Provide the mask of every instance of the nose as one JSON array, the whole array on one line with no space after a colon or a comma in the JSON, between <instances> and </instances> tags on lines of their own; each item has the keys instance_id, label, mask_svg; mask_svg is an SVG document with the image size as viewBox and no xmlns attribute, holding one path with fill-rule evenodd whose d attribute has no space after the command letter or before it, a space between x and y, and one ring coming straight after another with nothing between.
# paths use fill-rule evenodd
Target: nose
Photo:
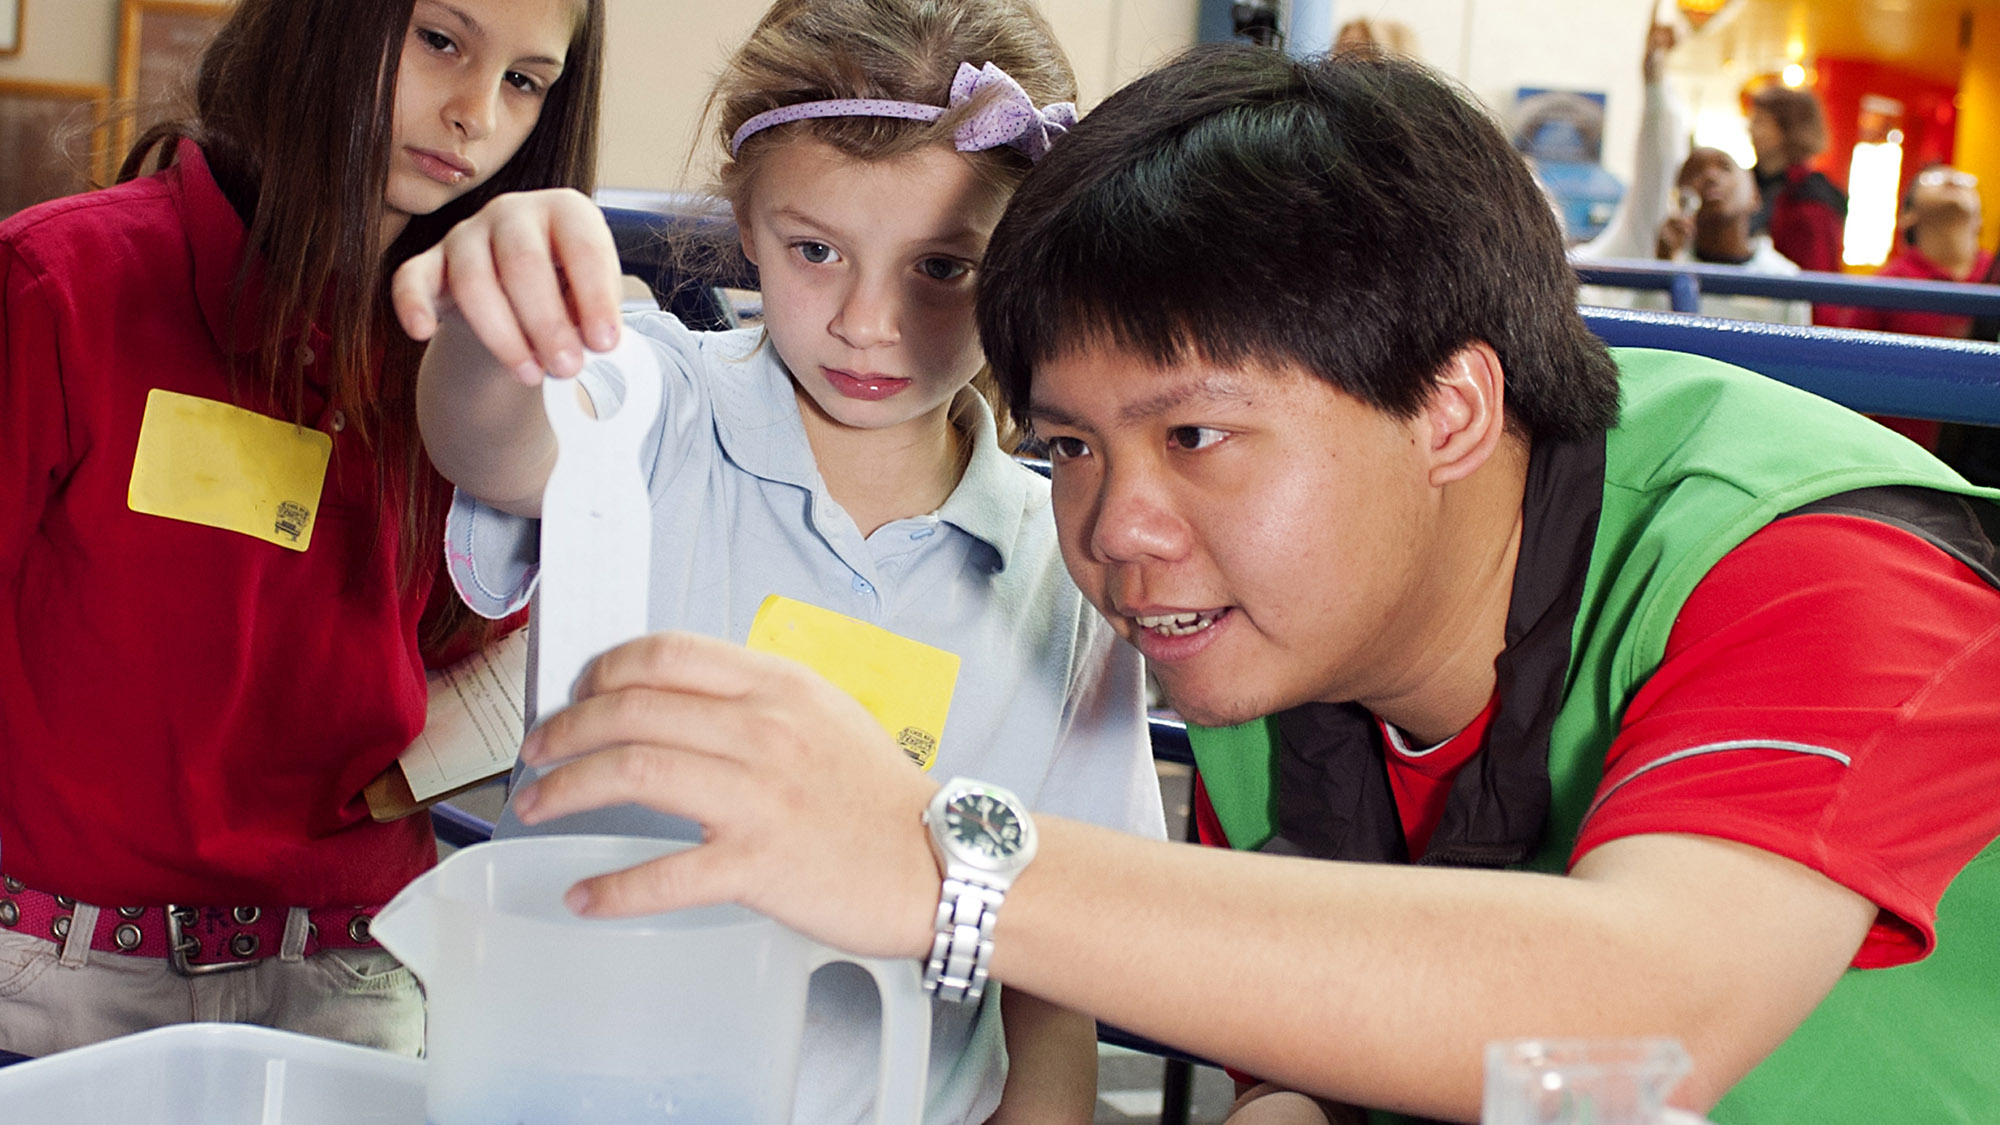
<instances>
[{"instance_id":1,"label":"nose","mask_svg":"<svg viewBox=\"0 0 2000 1125\"><path fill-rule=\"evenodd\" d=\"M1113 564L1178 561L1187 555L1192 538L1191 530L1169 490L1145 466L1105 467L1088 516L1087 539L1092 555L1102 563Z\"/></svg>"},{"instance_id":2,"label":"nose","mask_svg":"<svg viewBox=\"0 0 2000 1125\"><path fill-rule=\"evenodd\" d=\"M857 349L873 348L898 343L900 336L901 297L897 286L890 279L872 278L864 275L855 279L843 296L828 329L839 339Z\"/></svg>"},{"instance_id":3,"label":"nose","mask_svg":"<svg viewBox=\"0 0 2000 1125\"><path fill-rule=\"evenodd\" d=\"M444 108L446 120L458 134L468 140L480 140L491 134L496 125L500 84L497 78L489 82L485 76L470 77L457 83Z\"/></svg>"}]
</instances>

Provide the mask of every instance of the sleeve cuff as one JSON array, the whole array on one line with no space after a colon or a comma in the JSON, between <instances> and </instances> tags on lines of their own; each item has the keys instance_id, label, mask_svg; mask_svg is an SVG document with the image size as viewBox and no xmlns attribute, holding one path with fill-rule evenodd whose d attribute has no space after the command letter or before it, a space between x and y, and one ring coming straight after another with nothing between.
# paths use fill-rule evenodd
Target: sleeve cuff
<instances>
[{"instance_id":1,"label":"sleeve cuff","mask_svg":"<svg viewBox=\"0 0 2000 1125\"><path fill-rule=\"evenodd\" d=\"M458 595L475 613L492 620L506 617L526 606L534 590L539 568L539 521L491 509L461 490L455 490L447 519L446 536L447 571Z\"/></svg>"}]
</instances>

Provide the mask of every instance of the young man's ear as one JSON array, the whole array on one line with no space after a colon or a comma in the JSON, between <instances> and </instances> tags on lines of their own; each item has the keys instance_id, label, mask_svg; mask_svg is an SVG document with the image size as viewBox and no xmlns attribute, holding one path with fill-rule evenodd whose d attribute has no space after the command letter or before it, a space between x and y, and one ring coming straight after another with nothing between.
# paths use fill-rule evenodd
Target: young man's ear
<instances>
[{"instance_id":1,"label":"young man's ear","mask_svg":"<svg viewBox=\"0 0 2000 1125\"><path fill-rule=\"evenodd\" d=\"M1490 345L1480 340L1463 347L1446 361L1420 414L1430 460L1429 481L1435 487L1468 478L1487 462L1505 435L1504 373L1497 355Z\"/></svg>"}]
</instances>

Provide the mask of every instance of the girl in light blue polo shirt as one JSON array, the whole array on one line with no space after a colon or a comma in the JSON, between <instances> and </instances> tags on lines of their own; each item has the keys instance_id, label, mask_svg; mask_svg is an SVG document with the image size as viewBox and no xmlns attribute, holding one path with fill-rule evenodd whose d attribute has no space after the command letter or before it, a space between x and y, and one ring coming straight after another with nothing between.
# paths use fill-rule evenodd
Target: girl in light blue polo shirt
<instances>
[{"instance_id":1,"label":"girl in light blue polo shirt","mask_svg":"<svg viewBox=\"0 0 2000 1125\"><path fill-rule=\"evenodd\" d=\"M1158 837L1165 833L1145 727L1140 661L1079 596L1059 557L1046 482L1010 458L973 321L974 277L988 236L1024 172L1073 122L1074 79L1051 31L1028 0L779 0L728 66L712 97L727 155L719 180L762 281L763 327L701 334L658 312L625 319L663 358L664 399L642 454L654 513L649 625L744 641L760 602L777 593L867 621L962 657L934 776L973 776L1011 788L1038 809ZM459 486L449 532L451 576L472 608L496 616L524 605L535 579L540 499L554 455L539 378L578 374L584 345L607 350L617 339L618 270L612 240L595 205L570 191L500 198L397 277L398 312L413 336L431 338L418 394L426 444L436 465ZM927 1122L985 1121L1002 1103L1015 1120L1089 1119L1096 1066L1092 1022L1015 992L995 1005L935 1004ZM863 1119L873 1098L874 986L837 965L815 979L795 1119L816 1124ZM688 824L633 806L561 819L535 830L685 835ZM443 296L459 311L439 321ZM500 831L524 831L509 814Z\"/></svg>"}]
</instances>

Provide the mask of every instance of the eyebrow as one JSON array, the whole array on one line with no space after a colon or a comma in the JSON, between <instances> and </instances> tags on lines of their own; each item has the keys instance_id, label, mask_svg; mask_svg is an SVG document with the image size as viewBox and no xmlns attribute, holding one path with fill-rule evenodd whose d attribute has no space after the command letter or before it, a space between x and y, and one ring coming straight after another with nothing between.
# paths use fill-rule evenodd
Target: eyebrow
<instances>
[{"instance_id":1,"label":"eyebrow","mask_svg":"<svg viewBox=\"0 0 2000 1125\"><path fill-rule=\"evenodd\" d=\"M439 7L448 12L463 24L467 32L472 36L483 39L487 37L487 31L473 15L460 7L440 0L431 0ZM565 65L564 60L546 56L534 56L515 60L519 64L538 64L562 69Z\"/></svg>"},{"instance_id":2,"label":"eyebrow","mask_svg":"<svg viewBox=\"0 0 2000 1125\"><path fill-rule=\"evenodd\" d=\"M436 5L450 13L465 26L466 30L473 34L483 38L486 33L484 28L473 15L462 8L439 0L432 0Z\"/></svg>"},{"instance_id":3,"label":"eyebrow","mask_svg":"<svg viewBox=\"0 0 2000 1125\"><path fill-rule=\"evenodd\" d=\"M1248 405L1254 397L1250 389L1228 375L1216 374L1168 388L1152 396L1124 404L1117 412L1116 422L1127 425L1157 417L1194 404L1221 405ZM1084 420L1059 407L1031 400L1027 413L1031 421L1043 420L1056 425L1080 429L1090 428Z\"/></svg>"}]
</instances>

